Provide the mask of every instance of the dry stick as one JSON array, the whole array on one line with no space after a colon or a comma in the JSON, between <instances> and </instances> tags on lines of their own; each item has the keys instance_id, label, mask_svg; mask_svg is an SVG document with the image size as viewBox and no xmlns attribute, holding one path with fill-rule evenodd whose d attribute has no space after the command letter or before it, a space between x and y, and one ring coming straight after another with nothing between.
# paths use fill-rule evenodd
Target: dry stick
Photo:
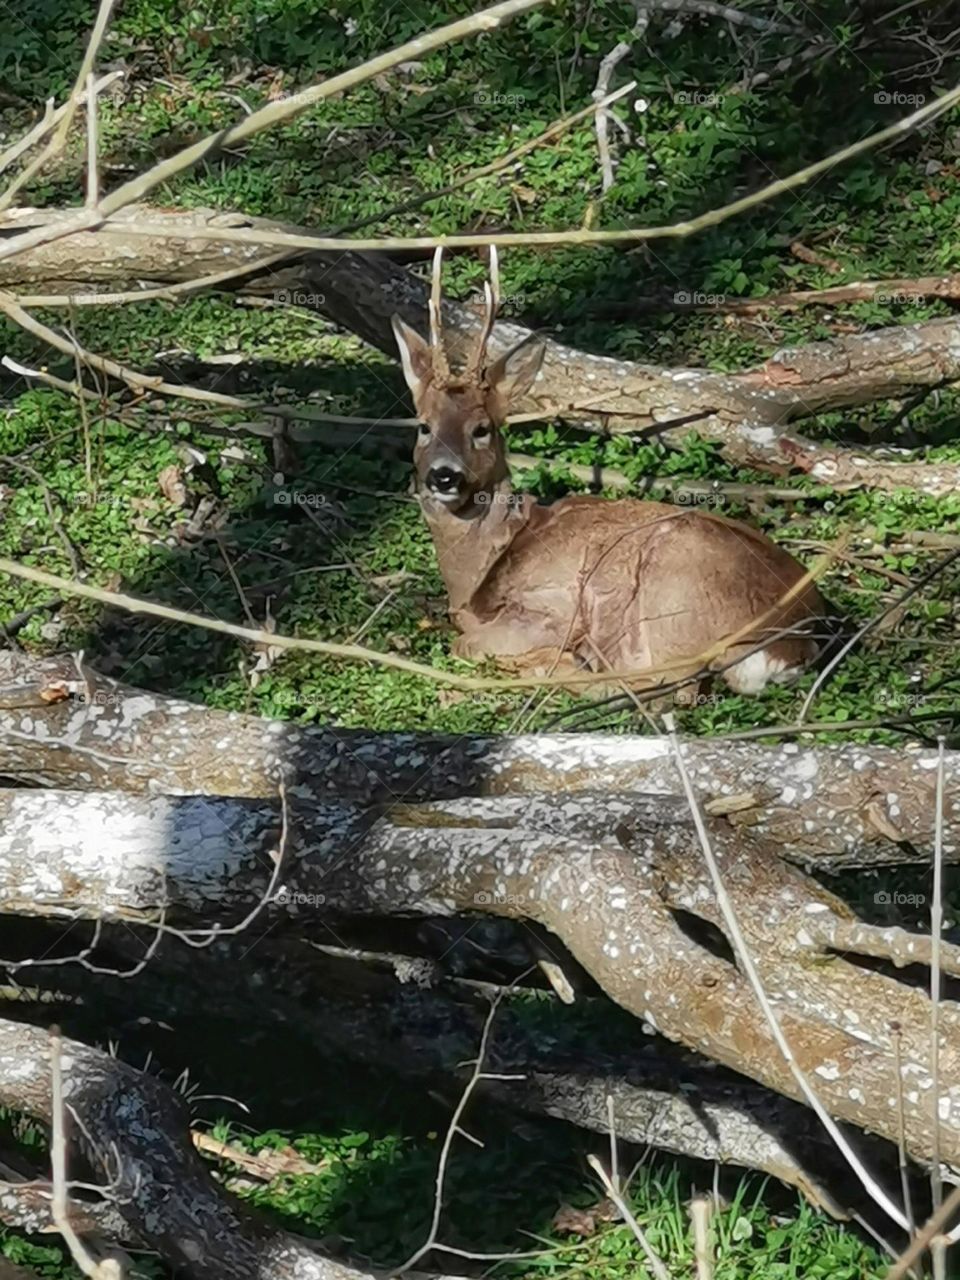
<instances>
[{"instance_id":1,"label":"dry stick","mask_svg":"<svg viewBox=\"0 0 960 1280\"><path fill-rule=\"evenodd\" d=\"M936 1212L928 1220L924 1226L905 1251L888 1272L884 1280L900 1280L909 1273L911 1267L919 1258L932 1239L938 1234L954 1212L960 1207L960 1186L957 1186Z\"/></svg>"},{"instance_id":2,"label":"dry stick","mask_svg":"<svg viewBox=\"0 0 960 1280\"><path fill-rule=\"evenodd\" d=\"M713 742L747 741L769 736L775 737L809 735L827 732L842 732L893 728L955 720L960 719L960 708L945 708L944 710L918 713L907 713L875 719L867 719L847 721L811 721L799 726L795 723L756 727L752 729L710 736Z\"/></svg>"},{"instance_id":3,"label":"dry stick","mask_svg":"<svg viewBox=\"0 0 960 1280\"><path fill-rule=\"evenodd\" d=\"M900 607L941 574L954 562L960 558L960 547L937 563L909 588L903 592L889 605L862 625L818 674L800 709L796 724L797 729L801 727L816 695L832 674L856 645L885 618L896 609Z\"/></svg>"},{"instance_id":4,"label":"dry stick","mask_svg":"<svg viewBox=\"0 0 960 1280\"><path fill-rule=\"evenodd\" d=\"M34 370L22 365L5 355L0 360L0 366L4 367L24 378L34 378L55 389L82 399L99 401L101 397L95 392L83 386L77 381L69 382L49 373L45 370Z\"/></svg>"},{"instance_id":5,"label":"dry stick","mask_svg":"<svg viewBox=\"0 0 960 1280\"><path fill-rule=\"evenodd\" d=\"M607 1194L619 1211L640 1245L657 1280L671 1280L670 1274L662 1261L653 1249L646 1236L629 1207L598 1159L594 1154L588 1154L587 1162L600 1179Z\"/></svg>"},{"instance_id":6,"label":"dry stick","mask_svg":"<svg viewBox=\"0 0 960 1280\"><path fill-rule=\"evenodd\" d=\"M43 324L22 308L14 296L0 290L0 310L22 328L73 359L79 352L87 365L107 375L118 379L143 392L147 391L215 404L226 408L251 407L249 403L236 398L187 386L169 383L158 377L142 374L105 357L81 349L75 341L65 337Z\"/></svg>"},{"instance_id":7,"label":"dry stick","mask_svg":"<svg viewBox=\"0 0 960 1280\"><path fill-rule=\"evenodd\" d=\"M608 306L591 307L588 301L584 309L591 314L627 314L643 311L705 312L750 315L772 309L791 311L814 305L829 307L873 300L900 302L938 298L950 301L960 301L960 274L861 281L817 289L795 290L776 292L754 297L725 297L722 302L679 302L669 297L643 296L624 303L613 303Z\"/></svg>"},{"instance_id":8,"label":"dry stick","mask_svg":"<svg viewBox=\"0 0 960 1280\"><path fill-rule=\"evenodd\" d=\"M805 1100L814 1111L865 1190L879 1207L905 1231L910 1224L901 1209L894 1203L869 1172L842 1132L821 1102L806 1074L800 1066L777 1018L741 929L737 915L724 884L676 733L673 714L666 713L663 718L678 771L720 910L739 965L753 990L775 1042L790 1070Z\"/></svg>"},{"instance_id":9,"label":"dry stick","mask_svg":"<svg viewBox=\"0 0 960 1280\"><path fill-rule=\"evenodd\" d=\"M661 12L678 12L682 14L697 14L719 18L735 25L743 25L755 30L767 33L794 35L806 34L806 30L799 22L788 25L742 11L714 0L646 0L651 8Z\"/></svg>"},{"instance_id":10,"label":"dry stick","mask_svg":"<svg viewBox=\"0 0 960 1280\"><path fill-rule=\"evenodd\" d=\"M503 994L499 992L491 1002L491 1006L484 1024L473 1070L455 1109L446 1133L438 1164L432 1220L427 1240L394 1272L399 1275L409 1270L437 1244L437 1236L443 1205L443 1197L447 1165L454 1138L460 1130L459 1125L463 1113L476 1086L483 1076L483 1065L492 1024Z\"/></svg>"},{"instance_id":11,"label":"dry stick","mask_svg":"<svg viewBox=\"0 0 960 1280\"><path fill-rule=\"evenodd\" d=\"M832 555L823 558L762 614L699 654L680 657L649 668L630 671L569 672L553 677L520 676L503 678L483 678L460 676L390 653L384 653L358 646L298 637L247 628L68 579L0 557L0 572L135 613L140 613L203 628L259 644L375 663L424 677L442 685L469 691L586 686L614 681L643 682L655 687L657 677L676 669L687 669L691 663L707 665L746 636L756 631L812 582L822 576L832 559Z\"/></svg>"},{"instance_id":12,"label":"dry stick","mask_svg":"<svg viewBox=\"0 0 960 1280\"><path fill-rule=\"evenodd\" d=\"M582 228L559 231L346 239L285 232L209 226L191 228L191 238L322 251L389 251L483 246L595 244L624 243L683 238L710 227L716 226L736 215L809 182L829 170L872 149L893 142L933 120L960 102L960 85L900 121L760 189L692 219L661 227L594 230ZM165 238L181 237L183 232L164 224L124 221L121 234ZM199 156L182 162L183 152L149 171L158 175L156 182L165 181ZM121 202L129 205L157 183L153 182L141 190L134 179L100 205L113 213L115 198L129 189L130 195ZM255 113L245 124L256 120L261 113ZM103 227L106 232L112 229L109 219ZM0 259L7 252L0 248Z\"/></svg>"},{"instance_id":13,"label":"dry stick","mask_svg":"<svg viewBox=\"0 0 960 1280\"><path fill-rule=\"evenodd\" d=\"M481 179L498 173L544 143L553 139L584 119L621 99L636 88L636 81L631 82L590 105L556 121L540 134L493 161L469 171L445 186L424 193L379 212L336 227L334 234L344 236L376 222L384 222L463 189Z\"/></svg>"},{"instance_id":14,"label":"dry stick","mask_svg":"<svg viewBox=\"0 0 960 1280\"><path fill-rule=\"evenodd\" d=\"M621 1191L619 1172L618 1145L617 1140L615 1122L614 1101L613 1096L608 1094L606 1100L606 1104L610 1141L610 1174L611 1182L617 1190Z\"/></svg>"},{"instance_id":15,"label":"dry stick","mask_svg":"<svg viewBox=\"0 0 960 1280\"><path fill-rule=\"evenodd\" d=\"M48 99L44 117L27 133L0 155L0 173L43 138L63 117L70 108L69 101L53 111L53 99ZM109 73L94 82L93 91L98 94L122 77L124 73L118 70Z\"/></svg>"},{"instance_id":16,"label":"dry stick","mask_svg":"<svg viewBox=\"0 0 960 1280\"><path fill-rule=\"evenodd\" d=\"M943 1187L940 1157L940 1071L939 1048L940 1004L942 996L941 961L943 917L942 908L942 895L945 758L945 741L942 735L938 738L938 753L935 798L934 859L931 916L931 953L930 976L931 1020L931 1101L933 1110L932 1123L931 1180L932 1208L935 1213L943 1202ZM935 1280L946 1280L946 1250L942 1243L935 1242L931 1250Z\"/></svg>"},{"instance_id":17,"label":"dry stick","mask_svg":"<svg viewBox=\"0 0 960 1280\"><path fill-rule=\"evenodd\" d=\"M714 1202L713 1197L698 1195L690 1202L690 1215L693 1229L695 1258L697 1269L697 1280L714 1280L714 1259L710 1231Z\"/></svg>"},{"instance_id":18,"label":"dry stick","mask_svg":"<svg viewBox=\"0 0 960 1280\"><path fill-rule=\"evenodd\" d=\"M511 469L535 469L543 465L552 466L586 484L598 484L601 488L654 490L661 489L674 494L687 493L696 498L735 498L776 501L817 501L817 495L809 490L735 482L701 481L656 474L631 479L619 469L570 463L561 459L551 460L511 452L505 457Z\"/></svg>"},{"instance_id":19,"label":"dry stick","mask_svg":"<svg viewBox=\"0 0 960 1280\"><path fill-rule=\"evenodd\" d=\"M416 38L390 51L288 98L271 103L229 127L207 136L126 183L102 199L94 210L87 209L58 226L39 227L0 245L0 259L13 256L25 250L101 224L105 217L118 211L196 163L215 150L228 147L265 129L294 117L316 103L386 72L405 61L416 60L435 49L472 34L495 29L511 17L543 4L547 0L504 0L504 2ZM0 212L8 206L14 194L54 153L55 139L41 156L18 177L17 181L0 201ZM101 24L99 20L88 49L88 56L92 53ZM103 0L101 16L111 7L113 0ZM84 81L89 69L86 57L81 71ZM71 103L70 120L75 109Z\"/></svg>"},{"instance_id":20,"label":"dry stick","mask_svg":"<svg viewBox=\"0 0 960 1280\"><path fill-rule=\"evenodd\" d=\"M24 186L52 159L61 153L65 145L74 116L81 103L84 91L88 92L92 81L90 77L101 44L105 35L116 0L101 0L97 16L75 83L53 136L40 155L13 180L0 198L0 212L9 207L18 191Z\"/></svg>"},{"instance_id":21,"label":"dry stick","mask_svg":"<svg viewBox=\"0 0 960 1280\"><path fill-rule=\"evenodd\" d=\"M600 109L616 102L636 88L636 82L632 81L602 100L557 121L536 137L527 141L496 160L472 170L445 186L427 192L377 213L337 227L333 233L342 236L378 221L383 221L414 210L473 184L483 178L496 174L541 145L559 135ZM281 252L197 279L159 287L110 293L17 295L21 305L42 307L120 305L155 299L170 300L181 294L195 292L244 275L263 271L277 264L292 260L289 252ZM416 425L416 420L410 419L408 425Z\"/></svg>"},{"instance_id":22,"label":"dry stick","mask_svg":"<svg viewBox=\"0 0 960 1280\"><path fill-rule=\"evenodd\" d=\"M124 1280L120 1264L114 1259L104 1259L98 1262L91 1256L74 1230L68 1214L68 1187L66 1171L66 1142L64 1128L64 1116L65 1106L63 1094L61 1044L59 1029L53 1028L50 1034L51 1066L51 1153L52 1187L51 1217L61 1234L73 1260L81 1271L92 1280Z\"/></svg>"},{"instance_id":23,"label":"dry stick","mask_svg":"<svg viewBox=\"0 0 960 1280\"><path fill-rule=\"evenodd\" d=\"M134 390L215 405L224 408L258 412L281 418L353 426L415 427L419 424L416 418L363 417L327 414L310 406L275 405L162 380L159 376L147 375L85 349L72 336L68 339L47 326L23 309L23 299L0 290L0 310L24 329L75 360L81 358L87 366L125 383ZM713 410L706 409L690 414L662 420L633 434L637 437L652 435L710 416ZM35 371L9 363L22 376L32 377L59 388L73 390L79 384L65 384L45 371ZM596 410L610 416L635 416L629 412L620 413L614 409L597 409L595 402L569 405L558 417L581 410ZM266 428L254 423L243 423L230 428L230 432L242 431L259 436L275 435L275 428ZM203 284L249 271L256 264L247 264L243 267L203 278ZM509 415L507 422L511 424L542 420L542 412ZM263 261L273 262L288 255L276 255ZM293 439L310 440L309 436L302 432ZM83 392L92 398L103 399L91 393ZM10 358L4 357L0 363L8 363Z\"/></svg>"},{"instance_id":24,"label":"dry stick","mask_svg":"<svg viewBox=\"0 0 960 1280\"><path fill-rule=\"evenodd\" d=\"M138 392L151 391L157 394L204 403L212 403L224 408L259 412L280 418L350 426L416 427L417 419L356 417L328 414L311 407L267 404L161 380L117 364L70 342L29 315L29 331L90 367L122 381ZM83 387L79 381L67 382L44 370L30 369L5 356L0 359L0 364L23 377L35 379L55 389L101 403L105 395ZM277 428L255 423L241 423L219 428L203 423L204 430L219 434L247 433L261 438L273 436ZM19 307L19 299L13 300L17 305L11 308L7 295L0 292L0 310L15 320ZM311 437L302 434L291 438L310 441Z\"/></svg>"},{"instance_id":25,"label":"dry stick","mask_svg":"<svg viewBox=\"0 0 960 1280\"><path fill-rule=\"evenodd\" d=\"M156 287L107 293L96 293L17 295L17 301L21 306L51 307L64 307L114 306L153 300L172 301L182 295L200 291L249 274L266 270L277 264L290 262L292 258L288 252L281 252L243 263L224 270L194 279Z\"/></svg>"},{"instance_id":26,"label":"dry stick","mask_svg":"<svg viewBox=\"0 0 960 1280\"><path fill-rule=\"evenodd\" d=\"M97 205L99 193L97 129L97 103L93 88L94 77L92 71L87 77L86 111L87 123L87 186L86 205L92 209Z\"/></svg>"},{"instance_id":27,"label":"dry stick","mask_svg":"<svg viewBox=\"0 0 960 1280\"><path fill-rule=\"evenodd\" d=\"M913 1208L909 1174L909 1167L906 1149L905 1115L903 1099L902 1050L901 1025L893 1022L890 1029L894 1052L894 1060L897 1080L898 1156L898 1163L905 1214L908 1221L908 1233L911 1240L916 1234L916 1224Z\"/></svg>"},{"instance_id":28,"label":"dry stick","mask_svg":"<svg viewBox=\"0 0 960 1280\"><path fill-rule=\"evenodd\" d=\"M614 182L613 160L610 154L608 136L608 124L609 114L601 105L609 96L609 87L610 79L617 66L631 50L632 43L621 41L602 59L595 88L593 92L597 107L595 119L595 127L599 159L601 164L601 189L604 193L612 187Z\"/></svg>"},{"instance_id":29,"label":"dry stick","mask_svg":"<svg viewBox=\"0 0 960 1280\"><path fill-rule=\"evenodd\" d=\"M211 134L127 182L104 198L99 207L105 217L134 202L214 151L228 148L264 130L293 118L317 103L392 70L402 62L420 60L428 53L445 45L479 33L494 30L511 18L544 4L546 0L506 0L500 3L413 39L352 69L345 71L294 95L268 104L229 127Z\"/></svg>"}]
</instances>

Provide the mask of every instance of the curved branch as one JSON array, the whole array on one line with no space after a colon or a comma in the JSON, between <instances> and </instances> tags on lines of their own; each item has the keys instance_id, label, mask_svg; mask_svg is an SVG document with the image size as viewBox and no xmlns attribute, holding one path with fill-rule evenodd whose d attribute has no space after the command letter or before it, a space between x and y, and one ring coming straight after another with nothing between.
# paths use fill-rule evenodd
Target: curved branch
<instances>
[{"instance_id":1,"label":"curved branch","mask_svg":"<svg viewBox=\"0 0 960 1280\"><path fill-rule=\"evenodd\" d=\"M642 792L678 797L682 792L667 739L573 734L492 737L323 729L222 712L119 683L66 656L39 659L0 649L0 770L8 776L47 786L273 798L282 777L295 801L322 803L332 797L363 802L490 796L521 792L599 793L605 806L611 792ZM926 859L933 850L937 751L851 745L802 748L790 742L771 749L752 742L722 743L692 739L685 745L708 811L774 849L831 869ZM960 752L946 754L945 860L954 861L960 852Z\"/></svg>"},{"instance_id":2,"label":"curved branch","mask_svg":"<svg viewBox=\"0 0 960 1280\"><path fill-rule=\"evenodd\" d=\"M135 1070L107 1054L74 1040L64 1043L65 1102L76 1121L72 1140L99 1177L113 1188L113 1205L128 1227L131 1237L158 1251L172 1267L193 1280L364 1280L371 1274L359 1271L307 1249L299 1238L264 1227L218 1187L189 1141L189 1118L185 1103L158 1079ZM11 1107L47 1122L52 1118L48 1035L41 1029L0 1018L0 1105Z\"/></svg>"}]
</instances>

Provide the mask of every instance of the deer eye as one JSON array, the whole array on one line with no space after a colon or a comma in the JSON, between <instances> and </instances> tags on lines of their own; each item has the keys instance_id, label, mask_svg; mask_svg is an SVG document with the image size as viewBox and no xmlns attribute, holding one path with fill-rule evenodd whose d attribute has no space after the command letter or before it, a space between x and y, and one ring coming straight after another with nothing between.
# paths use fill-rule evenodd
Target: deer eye
<instances>
[{"instance_id":1,"label":"deer eye","mask_svg":"<svg viewBox=\"0 0 960 1280\"><path fill-rule=\"evenodd\" d=\"M472 439L475 444L482 445L489 441L492 433L491 428L487 425L480 425L473 430Z\"/></svg>"},{"instance_id":2,"label":"deer eye","mask_svg":"<svg viewBox=\"0 0 960 1280\"><path fill-rule=\"evenodd\" d=\"M421 439L429 438L431 431L429 424L425 423L420 423L418 429L418 434Z\"/></svg>"}]
</instances>

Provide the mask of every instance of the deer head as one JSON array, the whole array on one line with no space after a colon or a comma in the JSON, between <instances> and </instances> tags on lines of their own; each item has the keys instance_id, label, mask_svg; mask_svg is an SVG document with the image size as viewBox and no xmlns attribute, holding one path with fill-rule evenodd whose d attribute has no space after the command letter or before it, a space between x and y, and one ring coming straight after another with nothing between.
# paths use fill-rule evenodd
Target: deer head
<instances>
[{"instance_id":1,"label":"deer head","mask_svg":"<svg viewBox=\"0 0 960 1280\"><path fill-rule=\"evenodd\" d=\"M490 278L485 284L485 314L480 333L462 372L451 373L441 331L440 289L442 249L438 248L434 257L430 309L430 343L395 314L392 320L406 382L411 392L420 426L413 456L420 491L435 513L443 510L462 515L481 514L493 489L502 489L510 479L500 430L513 403L529 390L538 373L544 354L543 342L532 334L494 361L488 363L487 346L496 316L499 292L496 250L491 246Z\"/></svg>"}]
</instances>

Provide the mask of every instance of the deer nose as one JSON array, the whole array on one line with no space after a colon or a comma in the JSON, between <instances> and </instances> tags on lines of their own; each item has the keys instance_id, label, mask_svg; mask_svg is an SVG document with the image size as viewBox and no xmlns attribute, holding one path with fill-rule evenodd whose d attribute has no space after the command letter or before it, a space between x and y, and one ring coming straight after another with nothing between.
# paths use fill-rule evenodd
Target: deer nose
<instances>
[{"instance_id":1,"label":"deer nose","mask_svg":"<svg viewBox=\"0 0 960 1280\"><path fill-rule=\"evenodd\" d=\"M456 493L463 487L464 481L463 471L445 465L431 468L428 472L426 478L427 486L436 493L447 494Z\"/></svg>"}]
</instances>

